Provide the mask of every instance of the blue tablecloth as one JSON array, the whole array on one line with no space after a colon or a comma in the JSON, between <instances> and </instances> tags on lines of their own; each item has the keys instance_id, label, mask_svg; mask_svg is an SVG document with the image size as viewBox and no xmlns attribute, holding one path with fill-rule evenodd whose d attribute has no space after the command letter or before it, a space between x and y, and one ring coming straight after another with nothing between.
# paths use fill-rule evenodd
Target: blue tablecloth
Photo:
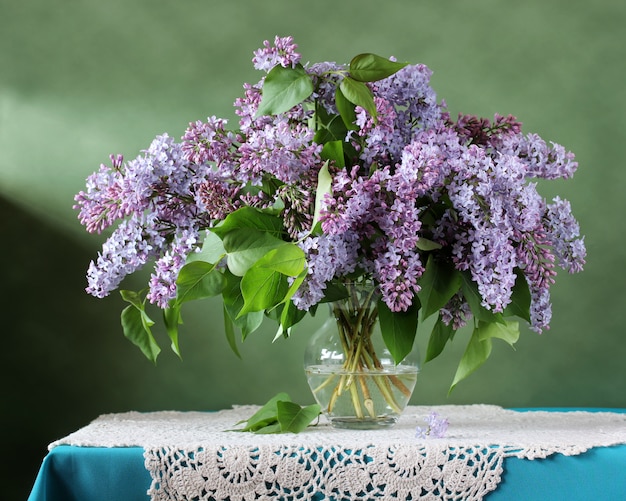
<instances>
[{"instance_id":1,"label":"blue tablecloth","mask_svg":"<svg viewBox=\"0 0 626 501\"><path fill-rule=\"evenodd\" d=\"M531 460L505 458L503 478L497 489L485 497L486 501L522 500L526 501L541 500L605 500L609 501L626 500L626 445L595 448L583 454L569 457L556 454L545 459ZM143 449L138 447L114 448L59 446L52 449L44 459L28 501L121 501L148 500L147 491L152 480L144 466ZM626 413L626 409L601 409Z\"/></svg>"}]
</instances>

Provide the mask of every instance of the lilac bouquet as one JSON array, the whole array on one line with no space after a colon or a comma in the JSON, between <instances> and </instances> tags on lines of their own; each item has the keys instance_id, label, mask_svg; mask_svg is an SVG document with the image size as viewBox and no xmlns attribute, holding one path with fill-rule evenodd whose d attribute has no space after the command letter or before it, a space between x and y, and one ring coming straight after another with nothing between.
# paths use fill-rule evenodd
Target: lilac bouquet
<instances>
[{"instance_id":1,"label":"lilac bouquet","mask_svg":"<svg viewBox=\"0 0 626 501\"><path fill-rule=\"evenodd\" d=\"M181 306L188 301L222 295L226 337L237 353L236 330L245 337L258 328L265 316L277 321L281 335L288 336L292 327L320 304L346 294L344 282L372 281L379 289L382 337L397 362L412 349L418 322L436 314L425 360L437 357L458 329L469 323L474 329L454 379L453 386L488 358L493 337L513 344L519 336L518 317L538 332L548 328L551 315L550 290L558 266L570 272L582 271L586 250L568 202L558 197L548 202L537 192L537 179L571 178L577 166L573 154L535 134L524 134L515 117L497 115L491 120L462 114L454 120L429 84L431 70L423 64L412 65L372 54L359 54L348 65L326 62L304 65L291 37L277 38L254 53L253 65L264 74L256 85L245 84L243 96L234 102L239 124L230 130L226 120L214 117L191 123L180 140L161 134L138 158L128 161L117 155L87 179L87 188L75 197L80 221L92 233L117 225L88 271L88 293L102 298L118 288L124 278L152 262L154 268L146 291L120 291L128 305L121 314L124 334L154 362L160 350L152 331L154 323L146 310L149 303L163 310L164 324L177 354Z\"/></svg>"}]
</instances>

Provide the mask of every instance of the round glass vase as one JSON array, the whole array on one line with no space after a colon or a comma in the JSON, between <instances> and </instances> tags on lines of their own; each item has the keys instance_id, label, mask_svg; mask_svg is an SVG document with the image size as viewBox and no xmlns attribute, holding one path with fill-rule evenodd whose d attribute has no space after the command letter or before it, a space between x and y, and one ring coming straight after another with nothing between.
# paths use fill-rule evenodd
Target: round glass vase
<instances>
[{"instance_id":1,"label":"round glass vase","mask_svg":"<svg viewBox=\"0 0 626 501\"><path fill-rule=\"evenodd\" d=\"M413 391L419 371L419 355L416 348L399 363L395 363L383 340L378 321L378 295L373 285L347 284L348 297L329 303L331 315L312 336L305 351L305 370L309 386L317 402L325 415L335 428L364 429L379 429L393 426L407 405Z\"/></svg>"}]
</instances>

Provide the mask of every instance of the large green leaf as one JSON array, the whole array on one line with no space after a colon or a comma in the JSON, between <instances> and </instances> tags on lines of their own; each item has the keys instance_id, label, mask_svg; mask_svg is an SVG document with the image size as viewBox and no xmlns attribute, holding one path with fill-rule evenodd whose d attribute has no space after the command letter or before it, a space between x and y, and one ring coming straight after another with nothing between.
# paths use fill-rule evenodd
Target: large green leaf
<instances>
[{"instance_id":1,"label":"large green leaf","mask_svg":"<svg viewBox=\"0 0 626 501\"><path fill-rule=\"evenodd\" d=\"M289 287L287 276L296 277L303 272L305 264L304 252L296 244L282 243L284 244L269 251L251 267L245 273L241 281L241 290L244 301L244 305L240 311L239 316L252 312L270 309L285 301L288 293L296 291Z\"/></svg>"},{"instance_id":2,"label":"large green leaf","mask_svg":"<svg viewBox=\"0 0 626 501\"><path fill-rule=\"evenodd\" d=\"M271 214L268 214L252 207L245 206L229 214L220 225L211 229L211 232L223 239L226 234L235 229L256 229L269 233L278 238L283 233L283 224L281 218Z\"/></svg>"},{"instance_id":3,"label":"large green leaf","mask_svg":"<svg viewBox=\"0 0 626 501\"><path fill-rule=\"evenodd\" d=\"M341 118L344 123L345 127L350 130L357 130L356 120L355 105L347 99L341 90L341 86L337 86L335 93L335 102L336 106Z\"/></svg>"},{"instance_id":4,"label":"large green leaf","mask_svg":"<svg viewBox=\"0 0 626 501\"><path fill-rule=\"evenodd\" d=\"M313 139L317 144L325 144L329 142L337 140L340 141L344 141L347 134L347 129L342 119L339 115L335 115L331 117L328 123L324 125L320 125Z\"/></svg>"},{"instance_id":5,"label":"large green leaf","mask_svg":"<svg viewBox=\"0 0 626 501\"><path fill-rule=\"evenodd\" d=\"M217 265L201 261L193 261L183 266L179 272L176 284L177 286L177 293L176 302L179 306L185 302L220 295L225 284L225 280L221 272L214 267Z\"/></svg>"},{"instance_id":6,"label":"large green leaf","mask_svg":"<svg viewBox=\"0 0 626 501\"><path fill-rule=\"evenodd\" d=\"M383 300L378 301L379 321L383 339L393 358L397 365L412 351L418 323L419 303L416 299L413 304L406 312L392 312Z\"/></svg>"},{"instance_id":7,"label":"large green leaf","mask_svg":"<svg viewBox=\"0 0 626 501\"><path fill-rule=\"evenodd\" d=\"M310 405L306 407L302 407L294 402L286 401L277 401L277 416L281 432L299 433L306 429L310 423L318 417L322 408L317 404Z\"/></svg>"},{"instance_id":8,"label":"large green leaf","mask_svg":"<svg viewBox=\"0 0 626 501\"><path fill-rule=\"evenodd\" d=\"M480 330L477 326L473 332L467 347L461 359L454 377L453 382L449 390L450 394L458 383L467 377L485 362L488 358L492 349L492 343L491 338L481 339Z\"/></svg>"},{"instance_id":9,"label":"large green leaf","mask_svg":"<svg viewBox=\"0 0 626 501\"><path fill-rule=\"evenodd\" d=\"M179 346L179 333L178 326L182 324L181 309L179 305L177 305L175 301L172 301L170 307L163 310L163 318L167 333L171 341L171 349L180 358L182 359Z\"/></svg>"},{"instance_id":10,"label":"large green leaf","mask_svg":"<svg viewBox=\"0 0 626 501\"><path fill-rule=\"evenodd\" d=\"M238 315L240 316L252 312L273 308L282 302L289 288L287 277L279 272L268 268L255 266L249 269L241 280L241 288L244 304Z\"/></svg>"},{"instance_id":11,"label":"large green leaf","mask_svg":"<svg viewBox=\"0 0 626 501\"><path fill-rule=\"evenodd\" d=\"M336 166L340 168L345 167L345 162L343 145L343 141L339 140L334 140L326 143L323 147L321 154L321 158L325 160L333 161Z\"/></svg>"},{"instance_id":12,"label":"large green leaf","mask_svg":"<svg viewBox=\"0 0 626 501\"><path fill-rule=\"evenodd\" d=\"M286 301L281 312L279 329L274 339L278 338L282 335L288 338L291 328L298 323L307 315L307 311L298 308L290 301ZM290 296L289 291L286 296Z\"/></svg>"},{"instance_id":13,"label":"large green leaf","mask_svg":"<svg viewBox=\"0 0 626 501\"><path fill-rule=\"evenodd\" d=\"M239 359L241 356L236 342L235 333L235 328L234 323L230 317L225 305L223 305L224 328L227 341L231 349Z\"/></svg>"},{"instance_id":14,"label":"large green leaf","mask_svg":"<svg viewBox=\"0 0 626 501\"><path fill-rule=\"evenodd\" d=\"M200 261L204 261L209 263L216 264L224 257L226 253L221 240L213 231L206 231L205 237L200 252L194 252L190 254L187 259L187 262Z\"/></svg>"},{"instance_id":15,"label":"large green leaf","mask_svg":"<svg viewBox=\"0 0 626 501\"><path fill-rule=\"evenodd\" d=\"M388 77L405 67L409 63L401 63L393 61L371 53L366 53L355 56L351 61L349 66L350 76L356 80L363 82L371 82L383 79Z\"/></svg>"},{"instance_id":16,"label":"large green leaf","mask_svg":"<svg viewBox=\"0 0 626 501\"><path fill-rule=\"evenodd\" d=\"M285 68L278 64L268 73L263 84L262 93L262 98L256 116L273 115L286 112L306 99L313 93L314 87L311 78L302 66L298 65L294 68Z\"/></svg>"},{"instance_id":17,"label":"large green leaf","mask_svg":"<svg viewBox=\"0 0 626 501\"><path fill-rule=\"evenodd\" d=\"M131 291L121 290L120 293L123 299L131 304L121 312L121 323L125 337L138 347L149 360L155 363L160 352L160 348L156 342L150 328L155 324L148 316L145 311L143 303L136 292Z\"/></svg>"},{"instance_id":18,"label":"large green leaf","mask_svg":"<svg viewBox=\"0 0 626 501\"><path fill-rule=\"evenodd\" d=\"M425 358L425 362L430 361L439 356L445 347L446 343L453 338L455 332L451 322L448 326L442 321L441 316L439 316L432 330L430 335Z\"/></svg>"},{"instance_id":19,"label":"large green leaf","mask_svg":"<svg viewBox=\"0 0 626 501\"><path fill-rule=\"evenodd\" d=\"M453 265L448 263L439 261L431 254L428 259L426 265L425 270L420 279L420 283L421 289L418 295L422 306L422 319L426 319L432 314L437 312L448 303L453 296L458 292L461 286L461 274L455 269Z\"/></svg>"},{"instance_id":20,"label":"large green leaf","mask_svg":"<svg viewBox=\"0 0 626 501\"><path fill-rule=\"evenodd\" d=\"M458 383L467 377L485 362L489 358L492 348L492 339L497 338L503 340L512 346L519 339L519 324L516 322L505 321L501 322L487 322L479 321L476 325L466 349L459 364L452 384L449 391L450 393Z\"/></svg>"},{"instance_id":21,"label":"large green leaf","mask_svg":"<svg viewBox=\"0 0 626 501\"><path fill-rule=\"evenodd\" d=\"M520 334L519 323L515 321L506 321L502 323L498 322L487 323L479 322L478 332L480 340L483 340L497 338L507 342L511 347L518 341Z\"/></svg>"},{"instance_id":22,"label":"large green leaf","mask_svg":"<svg viewBox=\"0 0 626 501\"><path fill-rule=\"evenodd\" d=\"M255 263L255 267L267 268L278 272L284 275L295 277L301 274L304 269L305 263L305 255L303 250L295 244L282 242L283 244L269 251L260 259Z\"/></svg>"},{"instance_id":23,"label":"large green leaf","mask_svg":"<svg viewBox=\"0 0 626 501\"><path fill-rule=\"evenodd\" d=\"M250 312L239 316L244 304L244 300L241 291L241 278L234 275L226 270L224 274L227 282L222 294L225 311L229 317L224 319L227 325L228 321L240 330L242 335L242 339L245 340L247 336L259 328L262 323L264 316L264 311ZM226 327L229 328L233 326L231 325Z\"/></svg>"},{"instance_id":24,"label":"large green leaf","mask_svg":"<svg viewBox=\"0 0 626 501\"><path fill-rule=\"evenodd\" d=\"M353 79L349 77L345 77L340 84L340 89L346 99L355 105L365 109L375 121L377 117L377 112L372 92L365 83Z\"/></svg>"},{"instance_id":25,"label":"large green leaf","mask_svg":"<svg viewBox=\"0 0 626 501\"><path fill-rule=\"evenodd\" d=\"M237 276L244 276L247 271L260 259L270 251L286 244L286 242L275 237L270 233L253 229L243 228L239 229L235 229L226 233L223 239L224 246L227 252L227 264L230 271Z\"/></svg>"}]
</instances>

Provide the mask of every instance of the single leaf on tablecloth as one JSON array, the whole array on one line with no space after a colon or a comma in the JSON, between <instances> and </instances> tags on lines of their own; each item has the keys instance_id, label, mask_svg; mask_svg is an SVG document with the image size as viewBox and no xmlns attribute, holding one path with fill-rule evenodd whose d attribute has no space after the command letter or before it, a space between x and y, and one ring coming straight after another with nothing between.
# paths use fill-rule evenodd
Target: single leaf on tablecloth
<instances>
[{"instance_id":1,"label":"single leaf on tablecloth","mask_svg":"<svg viewBox=\"0 0 626 501\"><path fill-rule=\"evenodd\" d=\"M304 408L297 404L292 402L282 401L277 401L278 416L281 432L287 432L298 433L306 429L311 422L319 416L321 408L318 404L310 405Z\"/></svg>"},{"instance_id":2,"label":"single leaf on tablecloth","mask_svg":"<svg viewBox=\"0 0 626 501\"><path fill-rule=\"evenodd\" d=\"M292 402L289 396L285 393L281 392L268 401L265 405L254 414L249 419L238 422L237 425L247 423L244 428L229 431L251 432L258 434L298 433L302 431L315 419L319 416L321 408L318 404L309 405L303 408L296 403Z\"/></svg>"},{"instance_id":3,"label":"single leaf on tablecloth","mask_svg":"<svg viewBox=\"0 0 626 501\"><path fill-rule=\"evenodd\" d=\"M281 392L274 396L270 400L248 419L237 424L247 423L245 427L234 431L256 431L266 426L276 423L278 419L277 414L278 414L277 405L278 401L292 401L287 393Z\"/></svg>"}]
</instances>

